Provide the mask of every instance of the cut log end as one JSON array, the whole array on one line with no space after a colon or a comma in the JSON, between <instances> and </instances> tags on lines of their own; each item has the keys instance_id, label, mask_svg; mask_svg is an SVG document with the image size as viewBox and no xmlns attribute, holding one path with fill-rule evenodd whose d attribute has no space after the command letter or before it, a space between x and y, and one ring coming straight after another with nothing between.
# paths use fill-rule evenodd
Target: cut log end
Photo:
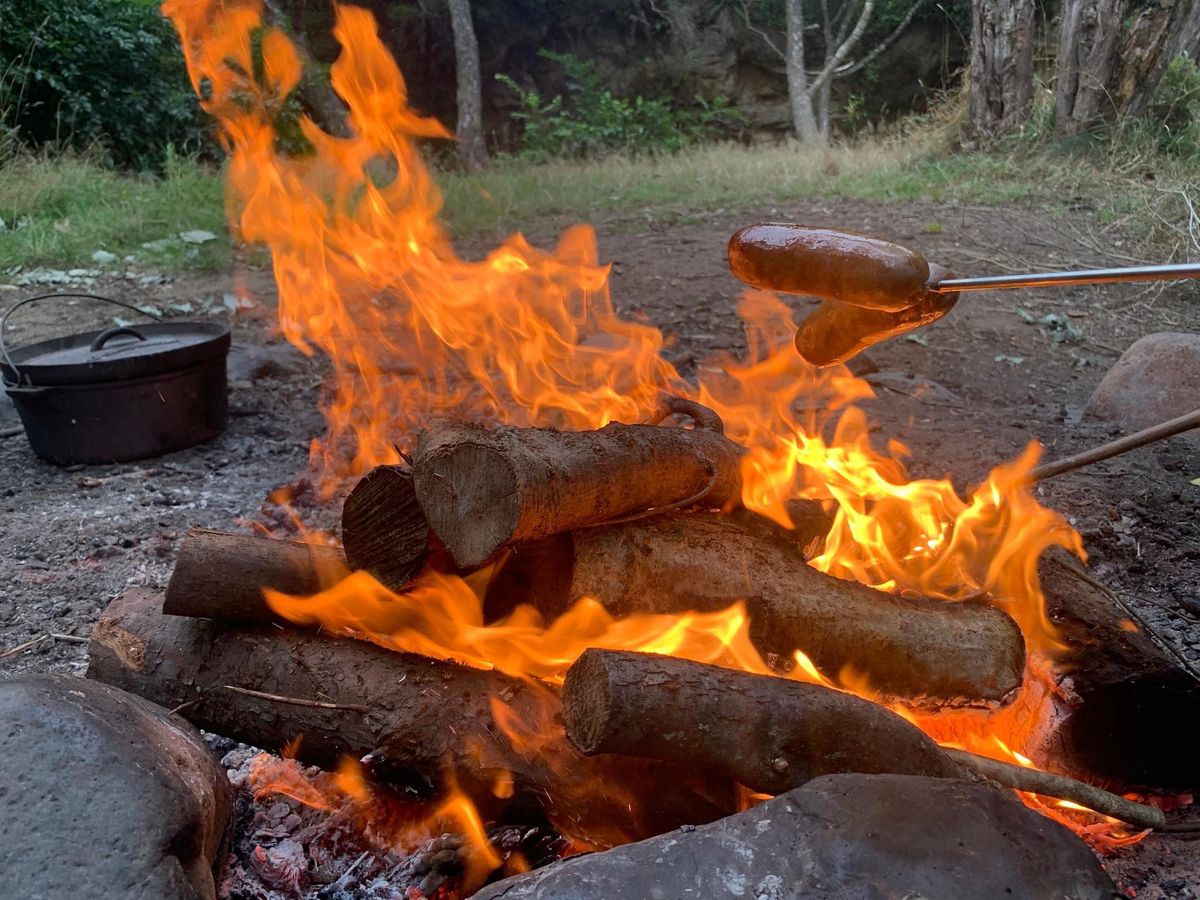
<instances>
[{"instance_id":1,"label":"cut log end","mask_svg":"<svg viewBox=\"0 0 1200 900\"><path fill-rule=\"evenodd\" d=\"M510 541L520 518L520 496L517 475L502 453L484 446L464 442L437 450L420 466L415 479L416 494L432 528L460 567L469 568L481 565L501 546Z\"/></svg>"},{"instance_id":2,"label":"cut log end","mask_svg":"<svg viewBox=\"0 0 1200 900\"><path fill-rule=\"evenodd\" d=\"M420 572L429 557L430 526L417 499L412 472L405 466L379 466L361 479L344 502L342 517L342 537L347 560L352 569L369 571L382 585L399 591Z\"/></svg>"},{"instance_id":3,"label":"cut log end","mask_svg":"<svg viewBox=\"0 0 1200 900\"><path fill-rule=\"evenodd\" d=\"M563 686L563 708L565 728L573 743L585 754L601 752L606 740L605 735L614 718L612 685L608 667L609 658L600 652L586 651L573 665L570 671L571 676Z\"/></svg>"}]
</instances>

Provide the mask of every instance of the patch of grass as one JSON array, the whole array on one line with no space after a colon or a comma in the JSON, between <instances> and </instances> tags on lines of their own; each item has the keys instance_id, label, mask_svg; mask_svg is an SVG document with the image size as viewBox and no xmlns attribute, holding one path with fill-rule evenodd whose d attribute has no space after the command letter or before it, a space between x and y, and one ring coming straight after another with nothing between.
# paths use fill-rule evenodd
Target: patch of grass
<instances>
[{"instance_id":1,"label":"patch of grass","mask_svg":"<svg viewBox=\"0 0 1200 900\"><path fill-rule=\"evenodd\" d=\"M119 260L127 255L135 255L137 267L216 269L229 264L230 243L225 225L222 178L217 170L168 151L161 176L134 176L118 173L84 156L44 156L14 155L0 163L0 216L6 224L0 235L0 271L16 266L94 266L91 255L100 249L117 255ZM194 230L211 231L217 239L201 244L189 244L178 239L179 233Z\"/></svg>"}]
</instances>

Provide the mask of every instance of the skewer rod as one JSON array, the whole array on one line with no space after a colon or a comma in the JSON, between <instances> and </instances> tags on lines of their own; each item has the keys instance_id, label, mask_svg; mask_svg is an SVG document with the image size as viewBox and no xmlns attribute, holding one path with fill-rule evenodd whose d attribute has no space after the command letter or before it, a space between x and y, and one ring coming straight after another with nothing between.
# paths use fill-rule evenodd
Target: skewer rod
<instances>
[{"instance_id":1,"label":"skewer rod","mask_svg":"<svg viewBox=\"0 0 1200 900\"><path fill-rule=\"evenodd\" d=\"M1051 286L1100 284L1126 282L1176 280L1200 278L1200 262L1178 264L1139 266L1102 269L947 279L930 285L931 289L943 292L954 292Z\"/></svg>"}]
</instances>

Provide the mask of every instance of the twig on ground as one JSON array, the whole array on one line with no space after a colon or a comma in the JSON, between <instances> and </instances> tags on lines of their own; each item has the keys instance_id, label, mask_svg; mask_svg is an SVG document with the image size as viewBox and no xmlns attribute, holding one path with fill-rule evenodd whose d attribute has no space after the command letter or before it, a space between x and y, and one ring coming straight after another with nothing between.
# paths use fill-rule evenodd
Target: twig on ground
<instances>
[{"instance_id":1,"label":"twig on ground","mask_svg":"<svg viewBox=\"0 0 1200 900\"><path fill-rule=\"evenodd\" d=\"M343 704L290 697L228 685L224 685L225 689L246 695L262 699L294 705L324 709L353 711L363 713L369 712L368 707L360 704Z\"/></svg>"},{"instance_id":2,"label":"twig on ground","mask_svg":"<svg viewBox=\"0 0 1200 900\"><path fill-rule=\"evenodd\" d=\"M36 646L49 638L49 634L42 634L35 638L0 653L0 661L2 661L26 651Z\"/></svg>"},{"instance_id":3,"label":"twig on ground","mask_svg":"<svg viewBox=\"0 0 1200 900\"><path fill-rule=\"evenodd\" d=\"M60 633L48 633L48 636L56 641L77 644L87 644L90 638L79 636Z\"/></svg>"},{"instance_id":4,"label":"twig on ground","mask_svg":"<svg viewBox=\"0 0 1200 900\"><path fill-rule=\"evenodd\" d=\"M0 439L3 439L16 436L24 433L25 429L19 425L11 428L0 430Z\"/></svg>"}]
</instances>

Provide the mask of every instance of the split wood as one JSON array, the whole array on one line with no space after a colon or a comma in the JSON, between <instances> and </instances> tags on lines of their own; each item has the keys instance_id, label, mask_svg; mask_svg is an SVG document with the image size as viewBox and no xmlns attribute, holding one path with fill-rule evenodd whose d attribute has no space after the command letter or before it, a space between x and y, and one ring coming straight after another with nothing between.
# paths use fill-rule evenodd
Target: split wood
<instances>
[{"instance_id":1,"label":"split wood","mask_svg":"<svg viewBox=\"0 0 1200 900\"><path fill-rule=\"evenodd\" d=\"M1192 412L1071 456L1036 467L1028 476L1029 483L1035 483L1133 450L1196 428L1200 427L1200 409Z\"/></svg>"}]
</instances>

